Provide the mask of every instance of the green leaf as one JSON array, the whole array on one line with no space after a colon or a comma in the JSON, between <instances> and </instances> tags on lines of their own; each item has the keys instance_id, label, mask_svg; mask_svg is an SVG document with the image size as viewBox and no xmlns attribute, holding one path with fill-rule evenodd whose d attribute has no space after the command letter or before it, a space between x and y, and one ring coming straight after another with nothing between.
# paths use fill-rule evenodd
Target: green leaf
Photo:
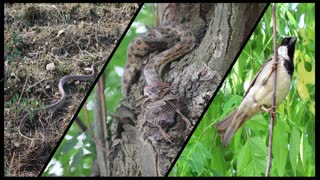
<instances>
[{"instance_id":1,"label":"green leaf","mask_svg":"<svg viewBox=\"0 0 320 180\"><path fill-rule=\"evenodd\" d=\"M247 143L242 147L241 148L240 152L238 156L237 167L237 171L238 175L246 175L248 170L246 169L251 167L248 167L248 165L251 159L250 158L250 151L248 143Z\"/></svg>"},{"instance_id":2,"label":"green leaf","mask_svg":"<svg viewBox=\"0 0 320 180\"><path fill-rule=\"evenodd\" d=\"M254 138L249 138L247 142L240 152L238 157L239 157L237 164L238 176L260 176L264 173L266 165L266 161L267 149L262 138L260 137L252 137Z\"/></svg>"},{"instance_id":3,"label":"green leaf","mask_svg":"<svg viewBox=\"0 0 320 180\"><path fill-rule=\"evenodd\" d=\"M297 27L297 21L296 20L288 9L287 8L286 13L290 21L293 25L293 26Z\"/></svg>"},{"instance_id":4,"label":"green leaf","mask_svg":"<svg viewBox=\"0 0 320 180\"><path fill-rule=\"evenodd\" d=\"M220 172L220 175L221 173L226 171L227 165L228 164L225 160L225 149L221 146L216 146L213 150L213 151L211 155L212 160L209 167L210 167L210 169ZM214 174L217 174L217 172L214 172ZM229 158L232 158L232 154L231 157Z\"/></svg>"},{"instance_id":5,"label":"green leaf","mask_svg":"<svg viewBox=\"0 0 320 180\"><path fill-rule=\"evenodd\" d=\"M250 128L251 132L253 133L260 134L258 135L263 134L265 135L268 130L268 120L270 119L266 119L262 114L257 114L259 115L256 115L246 122L245 125L246 128Z\"/></svg>"},{"instance_id":6,"label":"green leaf","mask_svg":"<svg viewBox=\"0 0 320 180\"><path fill-rule=\"evenodd\" d=\"M227 111L228 110L232 109L232 107L234 107L236 105L240 104L243 98L242 96L234 95L235 96L230 96L232 97L228 99L228 102L227 100L223 107L223 110Z\"/></svg>"},{"instance_id":7,"label":"green leaf","mask_svg":"<svg viewBox=\"0 0 320 180\"><path fill-rule=\"evenodd\" d=\"M194 152L191 156L191 163L190 165L192 166L188 166L192 169L192 171L197 173L198 177L201 173L202 175L202 171L204 170L204 162L203 162L204 160L201 154L196 152Z\"/></svg>"},{"instance_id":8,"label":"green leaf","mask_svg":"<svg viewBox=\"0 0 320 180\"><path fill-rule=\"evenodd\" d=\"M298 160L299 151L300 143L300 131L294 126L293 125L291 134L290 139L290 141L289 154L291 166L295 175L296 171Z\"/></svg>"},{"instance_id":9,"label":"green leaf","mask_svg":"<svg viewBox=\"0 0 320 180\"><path fill-rule=\"evenodd\" d=\"M265 141L260 137L255 137L247 139L250 146L252 160L254 172L255 175L260 175L265 172L266 163L267 157L266 159L267 153L267 148L265 144Z\"/></svg>"},{"instance_id":10,"label":"green leaf","mask_svg":"<svg viewBox=\"0 0 320 180\"><path fill-rule=\"evenodd\" d=\"M61 148L61 152L64 154L68 153L69 151L74 149L75 146L78 142L79 141L75 138L71 138L73 139L67 140L65 138L65 142L64 142L62 147Z\"/></svg>"},{"instance_id":11,"label":"green leaf","mask_svg":"<svg viewBox=\"0 0 320 180\"><path fill-rule=\"evenodd\" d=\"M271 167L277 171L279 176L284 176L286 173L286 168L288 153L288 132L284 131L283 128L283 127L285 123L283 120L278 120L274 128L273 141L273 146L272 150L273 154L273 160L276 165L276 166Z\"/></svg>"},{"instance_id":12,"label":"green leaf","mask_svg":"<svg viewBox=\"0 0 320 180\"><path fill-rule=\"evenodd\" d=\"M303 101L298 101L296 105L294 109L295 109L292 113L295 115L291 117L293 117L297 120L295 121L297 126L299 126L299 128L303 128L304 124L305 125L303 121L304 118L303 118L305 111L307 107L307 102Z\"/></svg>"},{"instance_id":13,"label":"green leaf","mask_svg":"<svg viewBox=\"0 0 320 180\"><path fill-rule=\"evenodd\" d=\"M202 154L204 158L211 159L211 154L206 147L204 147L201 143L197 143L196 146L196 150L198 150Z\"/></svg>"},{"instance_id":14,"label":"green leaf","mask_svg":"<svg viewBox=\"0 0 320 180\"><path fill-rule=\"evenodd\" d=\"M83 149L81 149L83 148L79 149L73 157L71 165L71 167L74 167L80 165L81 167L81 164L80 163L84 155Z\"/></svg>"}]
</instances>

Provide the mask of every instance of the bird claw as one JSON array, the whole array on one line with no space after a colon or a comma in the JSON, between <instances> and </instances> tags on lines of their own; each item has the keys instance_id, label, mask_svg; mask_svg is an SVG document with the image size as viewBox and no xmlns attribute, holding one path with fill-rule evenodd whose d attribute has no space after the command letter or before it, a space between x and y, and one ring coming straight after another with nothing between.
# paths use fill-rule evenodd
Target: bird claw
<instances>
[{"instance_id":1,"label":"bird claw","mask_svg":"<svg viewBox=\"0 0 320 180\"><path fill-rule=\"evenodd\" d=\"M276 112L275 113L276 106L272 106L269 108L268 108L264 105L262 106L261 107L262 110L267 112L274 116Z\"/></svg>"},{"instance_id":2,"label":"bird claw","mask_svg":"<svg viewBox=\"0 0 320 180\"><path fill-rule=\"evenodd\" d=\"M171 139L170 141L170 136L158 125L157 125L160 131L160 132L166 141L172 143Z\"/></svg>"},{"instance_id":3,"label":"bird claw","mask_svg":"<svg viewBox=\"0 0 320 180\"><path fill-rule=\"evenodd\" d=\"M276 70L274 69L278 66L279 62L277 61L278 62L274 62L272 66L272 68L273 70L271 71Z\"/></svg>"}]
</instances>

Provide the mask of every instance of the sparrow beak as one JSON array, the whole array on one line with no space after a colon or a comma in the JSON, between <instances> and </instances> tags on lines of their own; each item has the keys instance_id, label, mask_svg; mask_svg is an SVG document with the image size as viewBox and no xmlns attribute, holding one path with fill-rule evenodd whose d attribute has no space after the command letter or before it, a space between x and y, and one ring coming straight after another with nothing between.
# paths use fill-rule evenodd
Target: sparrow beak
<instances>
[{"instance_id":1,"label":"sparrow beak","mask_svg":"<svg viewBox=\"0 0 320 180\"><path fill-rule=\"evenodd\" d=\"M297 39L294 35L292 38L291 36L288 44L288 49L294 49L295 48L295 44Z\"/></svg>"}]
</instances>

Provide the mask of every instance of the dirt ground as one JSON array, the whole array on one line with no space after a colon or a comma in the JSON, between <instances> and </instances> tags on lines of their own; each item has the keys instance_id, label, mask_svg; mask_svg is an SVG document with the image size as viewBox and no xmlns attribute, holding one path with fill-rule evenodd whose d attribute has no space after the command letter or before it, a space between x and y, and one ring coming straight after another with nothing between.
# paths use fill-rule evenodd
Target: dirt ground
<instances>
[{"instance_id":1,"label":"dirt ground","mask_svg":"<svg viewBox=\"0 0 320 180\"><path fill-rule=\"evenodd\" d=\"M93 63L110 54L128 24L138 8L138 4L80 4L73 3L69 4L5 4L4 45L5 69L4 96L5 100L4 109L4 164L5 176L37 176L43 167L55 146L74 114L90 86L91 82L73 82L65 85L68 95L66 104L61 108L53 113L43 113L35 114L31 121L27 121L23 132L34 139L30 140L20 137L18 133L18 127L24 113L56 102L60 97L58 89L59 79L68 74L91 74L85 70L90 67ZM49 71L46 66L51 63L55 64Z\"/></svg>"}]
</instances>

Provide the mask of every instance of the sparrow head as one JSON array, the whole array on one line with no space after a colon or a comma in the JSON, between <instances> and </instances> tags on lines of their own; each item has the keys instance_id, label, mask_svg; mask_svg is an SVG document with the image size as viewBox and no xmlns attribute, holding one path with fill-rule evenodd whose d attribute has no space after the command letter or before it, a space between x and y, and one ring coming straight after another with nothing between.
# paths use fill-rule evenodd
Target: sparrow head
<instances>
[{"instance_id":1,"label":"sparrow head","mask_svg":"<svg viewBox=\"0 0 320 180\"><path fill-rule=\"evenodd\" d=\"M279 47L279 51L280 49L284 49L287 54L287 55L291 61L292 61L294 57L295 45L297 39L294 35L293 37L285 37L281 42ZM282 55L281 53L278 54ZM280 52L282 52L281 50Z\"/></svg>"}]
</instances>

